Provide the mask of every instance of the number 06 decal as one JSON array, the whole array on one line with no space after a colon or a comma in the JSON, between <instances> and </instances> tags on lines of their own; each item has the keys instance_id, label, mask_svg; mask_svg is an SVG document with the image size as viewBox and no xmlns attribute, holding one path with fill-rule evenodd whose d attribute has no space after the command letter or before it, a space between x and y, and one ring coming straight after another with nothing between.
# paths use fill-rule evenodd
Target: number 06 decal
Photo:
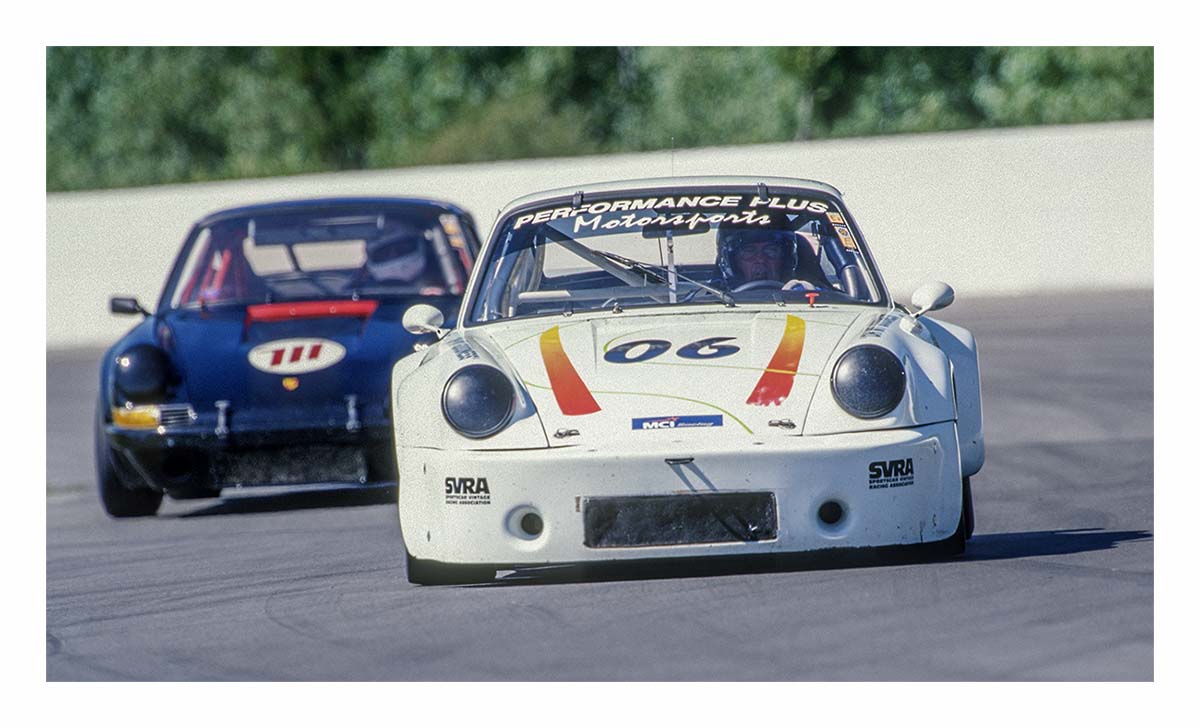
<instances>
[{"instance_id":1,"label":"number 06 decal","mask_svg":"<svg viewBox=\"0 0 1200 728\"><path fill-rule=\"evenodd\" d=\"M648 339L629 342L608 350L604 355L604 359L611 363L638 363L653 359L668 351L671 347L671 343L664 340Z\"/></svg>"},{"instance_id":2,"label":"number 06 decal","mask_svg":"<svg viewBox=\"0 0 1200 728\"><path fill-rule=\"evenodd\" d=\"M723 345L719 342L734 341L736 337L714 337L697 341L680 348L676 353L679 357L690 359L713 359L728 356L740 351L740 347L733 345Z\"/></svg>"},{"instance_id":3,"label":"number 06 decal","mask_svg":"<svg viewBox=\"0 0 1200 728\"><path fill-rule=\"evenodd\" d=\"M607 362L620 364L645 362L658 357L670 350L672 344L668 341L655 339L648 339L628 342L605 351L604 358ZM733 341L736 337L713 337L696 341L681 347L675 354L682 358L696 360L714 359L732 355L740 351L740 347L719 342Z\"/></svg>"}]
</instances>

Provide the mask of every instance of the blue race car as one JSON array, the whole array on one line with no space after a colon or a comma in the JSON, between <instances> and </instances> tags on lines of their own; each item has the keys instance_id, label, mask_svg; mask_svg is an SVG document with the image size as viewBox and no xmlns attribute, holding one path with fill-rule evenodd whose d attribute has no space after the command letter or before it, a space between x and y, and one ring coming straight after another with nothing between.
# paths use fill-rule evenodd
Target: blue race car
<instances>
[{"instance_id":1,"label":"blue race car","mask_svg":"<svg viewBox=\"0 0 1200 728\"><path fill-rule=\"evenodd\" d=\"M223 487L312 483L362 484L395 480L389 389L392 363L435 340L434 335L412 335L400 324L404 310L416 302L433 305L454 321L479 244L471 215L454 205L430 200L391 198L336 198L260 204L215 212L196 223L184 242L154 312L147 311L135 298L112 297L110 311L145 318L104 354L94 440L99 493L105 512L116 518L154 515L165 494L178 499L216 496Z\"/></svg>"}]
</instances>

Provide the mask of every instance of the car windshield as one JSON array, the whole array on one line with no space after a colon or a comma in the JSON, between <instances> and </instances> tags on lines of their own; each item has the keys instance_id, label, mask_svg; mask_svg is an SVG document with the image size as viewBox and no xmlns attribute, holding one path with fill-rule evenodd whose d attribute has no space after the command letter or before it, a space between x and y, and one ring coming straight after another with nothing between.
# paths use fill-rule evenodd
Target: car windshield
<instances>
[{"instance_id":1,"label":"car windshield","mask_svg":"<svg viewBox=\"0 0 1200 728\"><path fill-rule=\"evenodd\" d=\"M185 247L172 280L168 300L171 308L369 296L462 295L473 259L468 222L440 208L411 206L343 209L321 208L227 218L196 228Z\"/></svg>"},{"instance_id":2,"label":"car windshield","mask_svg":"<svg viewBox=\"0 0 1200 728\"><path fill-rule=\"evenodd\" d=\"M619 193L520 208L502 222L472 296L470 322L483 322L519 317L639 307L705 303L728 306L759 303L881 303L881 286L844 209L830 196L809 189L782 193L710 188L687 190L673 189L659 193Z\"/></svg>"}]
</instances>

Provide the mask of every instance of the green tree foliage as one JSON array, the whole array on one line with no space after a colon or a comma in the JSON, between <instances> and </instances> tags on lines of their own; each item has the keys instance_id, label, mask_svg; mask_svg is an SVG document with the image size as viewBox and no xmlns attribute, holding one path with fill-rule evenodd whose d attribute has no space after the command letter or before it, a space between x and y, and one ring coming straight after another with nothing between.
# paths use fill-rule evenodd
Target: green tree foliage
<instances>
[{"instance_id":1,"label":"green tree foliage","mask_svg":"<svg viewBox=\"0 0 1200 728\"><path fill-rule=\"evenodd\" d=\"M209 71L219 53L198 49L179 49L169 54L151 49L72 49L54 49L48 53L47 165L49 187L65 189L143 184L150 181L168 181L204 178L218 173L226 152L225 141L204 112L221 91L218 76Z\"/></svg>"},{"instance_id":2,"label":"green tree foliage","mask_svg":"<svg viewBox=\"0 0 1200 728\"><path fill-rule=\"evenodd\" d=\"M792 138L796 122L796 104L801 92L801 82L777 63L773 49L760 47L742 48L697 48L653 47L639 53L636 70L645 85L645 102L629 109L621 125L621 140L635 149L669 148L673 137L677 146L688 147L727 144L736 139L738 143L768 142Z\"/></svg>"},{"instance_id":3,"label":"green tree foliage","mask_svg":"<svg viewBox=\"0 0 1200 728\"><path fill-rule=\"evenodd\" d=\"M850 136L959 129L986 125L971 97L972 86L980 70L981 49L959 48L840 48L825 66L830 76L818 82L825 99L819 110L818 128L821 133L831 136Z\"/></svg>"},{"instance_id":4,"label":"green tree foliage","mask_svg":"<svg viewBox=\"0 0 1200 728\"><path fill-rule=\"evenodd\" d=\"M1105 47L1065 48L1060 47L989 49L984 52L988 72L980 77L973 89L973 98L983 112L988 123L999 125L1022 125L1147 118L1153 116L1153 53L1151 48Z\"/></svg>"},{"instance_id":5,"label":"green tree foliage","mask_svg":"<svg viewBox=\"0 0 1200 728\"><path fill-rule=\"evenodd\" d=\"M1153 114L1153 50L1149 48L908 48L800 47L778 48L601 47L305 48L67 48L47 50L47 188L53 191L336 170L657 149L728 144L1014 125L1150 118Z\"/></svg>"}]
</instances>

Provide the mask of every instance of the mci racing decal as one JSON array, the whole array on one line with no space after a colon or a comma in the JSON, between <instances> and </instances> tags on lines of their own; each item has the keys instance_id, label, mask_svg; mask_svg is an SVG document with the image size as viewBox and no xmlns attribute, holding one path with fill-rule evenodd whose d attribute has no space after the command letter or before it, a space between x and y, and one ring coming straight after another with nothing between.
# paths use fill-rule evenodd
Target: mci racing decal
<instances>
[{"instance_id":1,"label":"mci racing decal","mask_svg":"<svg viewBox=\"0 0 1200 728\"><path fill-rule=\"evenodd\" d=\"M649 430L706 427L723 427L723 415L717 415L694 415L636 418L632 419L632 430Z\"/></svg>"},{"instance_id":2,"label":"mci racing decal","mask_svg":"<svg viewBox=\"0 0 1200 728\"><path fill-rule=\"evenodd\" d=\"M805 321L797 317L788 314L784 332L776 351L745 404L764 406L779 405L788 397L792 388L802 352L805 338Z\"/></svg>"}]
</instances>

